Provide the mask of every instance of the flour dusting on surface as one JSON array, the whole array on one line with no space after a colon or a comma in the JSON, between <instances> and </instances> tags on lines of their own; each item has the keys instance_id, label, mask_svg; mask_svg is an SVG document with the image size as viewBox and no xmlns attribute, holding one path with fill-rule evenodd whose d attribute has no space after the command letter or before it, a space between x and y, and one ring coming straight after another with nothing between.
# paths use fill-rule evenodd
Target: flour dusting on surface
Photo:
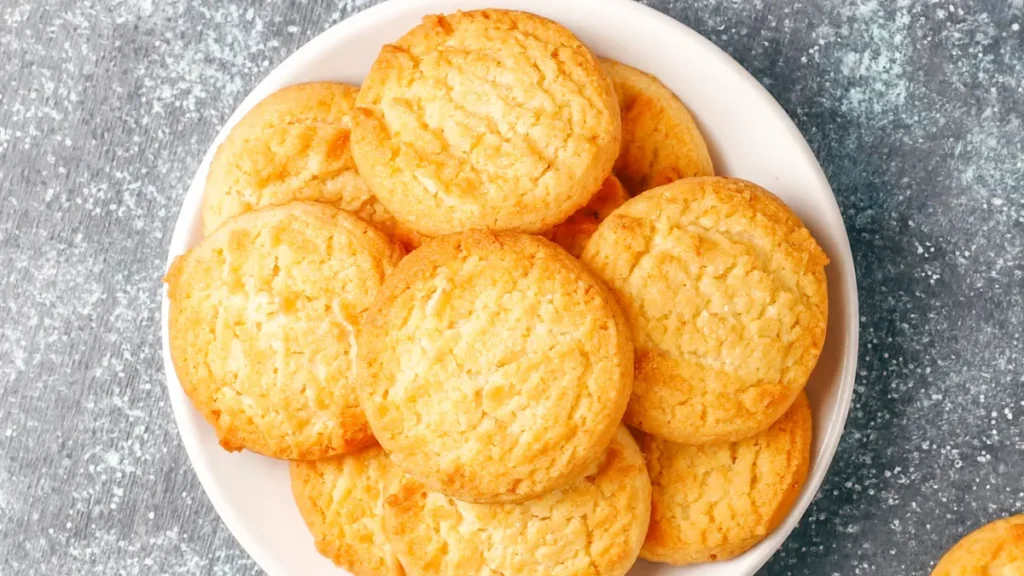
<instances>
[{"instance_id":1,"label":"flour dusting on surface","mask_svg":"<svg viewBox=\"0 0 1024 576\"><path fill-rule=\"evenodd\" d=\"M275 65L322 30L376 1L289 2L147 0L19 2L0 1L0 322L0 575L25 574L258 574L258 569L217 519L187 462L169 409L161 362L158 301L167 245L186 188L207 146L237 104ZM926 574L935 558L971 527L1024 508L1024 427L1024 355L1024 108L1024 1L796 0L651 0L646 2L697 29L748 68L792 116L821 162L837 195L856 260L861 302L861 360L850 422L830 474L797 530L762 574Z\"/></svg>"}]
</instances>

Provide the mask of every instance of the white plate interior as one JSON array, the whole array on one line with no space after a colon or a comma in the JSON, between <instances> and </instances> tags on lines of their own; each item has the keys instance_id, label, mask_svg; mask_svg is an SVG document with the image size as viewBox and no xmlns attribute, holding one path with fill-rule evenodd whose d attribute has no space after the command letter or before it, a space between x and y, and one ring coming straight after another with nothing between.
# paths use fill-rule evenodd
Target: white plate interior
<instances>
[{"instance_id":1,"label":"white plate interior","mask_svg":"<svg viewBox=\"0 0 1024 576\"><path fill-rule=\"evenodd\" d=\"M858 343L858 304L852 256L841 215L825 176L800 133L774 99L739 65L710 42L669 17L628 0L393 0L362 12L334 26L292 55L256 87L230 118L207 153L187 193L170 245L169 259L185 251L201 239L200 207L203 186L212 153L232 125L259 100L281 87L306 81L329 80L360 84L381 47L417 24L423 15L486 7L509 7L538 13L568 26L596 52L655 74L685 102L701 125L719 174L747 178L775 192L801 217L832 260L828 268L830 316L826 346L807 389L816 421L812 468L804 492L780 528L747 553L732 561L682 568L639 562L629 575L716 576L749 576L756 572L789 535L820 486L842 433L853 391ZM172 406L185 448L204 489L229 530L262 568L272 576L338 576L345 573L317 554L291 498L286 464L247 453L227 453L218 446L214 432L190 404L174 374L167 343L167 295L162 300L164 365Z\"/></svg>"}]
</instances>

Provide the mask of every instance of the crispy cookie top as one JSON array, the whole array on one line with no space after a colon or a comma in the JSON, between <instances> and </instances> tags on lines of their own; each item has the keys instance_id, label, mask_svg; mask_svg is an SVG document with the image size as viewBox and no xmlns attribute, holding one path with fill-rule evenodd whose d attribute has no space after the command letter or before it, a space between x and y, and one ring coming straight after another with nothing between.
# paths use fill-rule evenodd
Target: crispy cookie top
<instances>
[{"instance_id":1,"label":"crispy cookie top","mask_svg":"<svg viewBox=\"0 0 1024 576\"><path fill-rule=\"evenodd\" d=\"M361 401L377 439L398 465L433 489L469 502L521 501L568 483L601 456L619 424L631 387L633 359L628 328L611 296L567 253L545 239L521 234L472 231L429 241L405 258L388 280L366 317L358 338Z\"/></svg>"},{"instance_id":2,"label":"crispy cookie top","mask_svg":"<svg viewBox=\"0 0 1024 576\"><path fill-rule=\"evenodd\" d=\"M614 169L616 175L632 195L684 178L714 175L713 165L705 142L690 112L677 96L656 78L639 70L604 58L601 63L613 82L620 104L622 127L622 144Z\"/></svg>"},{"instance_id":3,"label":"crispy cookie top","mask_svg":"<svg viewBox=\"0 0 1024 576\"><path fill-rule=\"evenodd\" d=\"M384 527L383 505L390 466L387 456L378 445L356 453L323 460L291 463L290 472L292 491L298 508L319 552L356 576L404 576L404 570L390 546Z\"/></svg>"},{"instance_id":4,"label":"crispy cookie top","mask_svg":"<svg viewBox=\"0 0 1024 576\"><path fill-rule=\"evenodd\" d=\"M324 458L363 446L372 439L351 378L355 360L355 332L360 314L369 306L386 276L400 260L402 251L372 226L346 212L324 204L296 202L246 213L229 221L187 253L175 259L168 274L170 350L181 385L198 410L215 427L222 446L230 450L246 449L286 460Z\"/></svg>"},{"instance_id":5,"label":"crispy cookie top","mask_svg":"<svg viewBox=\"0 0 1024 576\"><path fill-rule=\"evenodd\" d=\"M762 188L740 179L688 178L644 193L627 202L601 223L584 250L582 260L613 289L633 327L636 346L636 374L633 397L626 415L626 423L666 439L690 444L739 440L765 429L787 409L807 382L823 346L829 313L825 269L828 260L805 226L779 199Z\"/></svg>"},{"instance_id":6,"label":"crispy cookie top","mask_svg":"<svg viewBox=\"0 0 1024 576\"><path fill-rule=\"evenodd\" d=\"M369 188L358 174L349 146L353 112L359 88L335 82L315 82L286 87L272 94L258 104L242 118L219 147L211 163L204 193L202 214L204 234L208 235L229 218L264 206L279 205L295 200L306 200L333 204L382 227L390 235L394 219L372 195Z\"/></svg>"},{"instance_id":7,"label":"crispy cookie top","mask_svg":"<svg viewBox=\"0 0 1024 576\"><path fill-rule=\"evenodd\" d=\"M611 171L621 138L619 112L614 89L594 56L570 31L558 24L535 15L505 10L483 10L425 17L422 24L382 50L359 94L353 148L359 169L381 201L405 226L431 237L476 227L539 233L562 221L586 203Z\"/></svg>"},{"instance_id":8,"label":"crispy cookie top","mask_svg":"<svg viewBox=\"0 0 1024 576\"><path fill-rule=\"evenodd\" d=\"M622 426L600 460L569 486L519 504L468 504L429 490L419 482L407 476L391 488L385 504L385 524L394 549L410 572L425 576L499 575L536 576L622 576L633 565L647 530L650 515L651 487L642 455L628 431Z\"/></svg>"},{"instance_id":9,"label":"crispy cookie top","mask_svg":"<svg viewBox=\"0 0 1024 576\"><path fill-rule=\"evenodd\" d=\"M746 551L777 527L788 513L799 494L808 472L812 434L811 411L806 397L802 392L790 410L767 430L751 438L737 442L696 446L676 444L647 435L642 442L653 486L653 503L651 524L641 555L649 560L682 565L694 563L729 559Z\"/></svg>"}]
</instances>

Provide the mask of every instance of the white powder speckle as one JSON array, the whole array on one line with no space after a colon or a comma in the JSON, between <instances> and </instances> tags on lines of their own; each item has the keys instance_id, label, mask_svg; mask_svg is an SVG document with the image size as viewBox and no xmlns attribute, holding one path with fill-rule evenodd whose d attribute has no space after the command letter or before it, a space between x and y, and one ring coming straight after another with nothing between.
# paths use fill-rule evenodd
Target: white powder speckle
<instances>
[{"instance_id":1,"label":"white powder speckle","mask_svg":"<svg viewBox=\"0 0 1024 576\"><path fill-rule=\"evenodd\" d=\"M167 243L187 183L219 126L257 81L313 35L373 0L266 3L231 0L55 0L0 4L0 223L0 517L25 520L0 523L0 572L16 574L251 574L259 571L217 519L190 469L171 416L162 374L158 301ZM646 0L707 36L742 63L775 96L801 129L834 188L854 252L860 293L861 350L854 401L842 444L825 483L794 535L765 568L764 574L922 574L967 528L1024 507L1021 484L1024 435L1019 424L1024 370L1021 335L1024 273L1024 126L1019 103L1024 95L1024 63L1018 53L1023 0L971 4L941 1L887 0Z\"/></svg>"}]
</instances>

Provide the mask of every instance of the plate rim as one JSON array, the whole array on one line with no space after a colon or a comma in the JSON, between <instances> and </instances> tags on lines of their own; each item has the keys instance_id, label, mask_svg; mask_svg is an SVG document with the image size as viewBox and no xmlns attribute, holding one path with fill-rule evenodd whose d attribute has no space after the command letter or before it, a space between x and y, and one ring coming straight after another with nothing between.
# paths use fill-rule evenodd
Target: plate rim
<instances>
[{"instance_id":1,"label":"plate rim","mask_svg":"<svg viewBox=\"0 0 1024 576\"><path fill-rule=\"evenodd\" d=\"M817 158L795 123L769 91L748 71L726 52L690 27L655 9L631 0L579 0L591 5L604 4L611 9L633 12L633 18L652 20L673 28L673 32L703 46L716 61L714 65L725 67L771 104L772 113L813 164L815 181L830 193L828 218L839 225L838 248L843 256L841 264L843 277L848 279L841 287L845 304L846 346L842 351L843 367L837 379L840 386L832 416L823 432L823 451L807 477L802 494L780 526L765 538L778 538L778 545L753 563L750 570L739 576L752 576L774 556L796 527L821 489L839 447L852 404L859 358L860 317L856 270L847 232L835 195ZM223 124L205 152L184 196L174 225L164 269L166 273L175 257L187 250L196 222L194 215L200 210L204 185L209 164L219 144L243 115L270 92L279 79L321 53L322 48L397 14L409 12L435 13L434 5L449 0L390 0L366 8L328 27L288 56L255 85ZM264 571L275 576L285 573L263 553L263 549L241 518L229 512L223 488L209 468L198 464L201 441L196 427L190 425L188 413L191 409L182 392L170 355L168 321L168 298L166 286L161 286L161 337L164 374L176 427L192 468L217 515L241 547Z\"/></svg>"}]
</instances>

